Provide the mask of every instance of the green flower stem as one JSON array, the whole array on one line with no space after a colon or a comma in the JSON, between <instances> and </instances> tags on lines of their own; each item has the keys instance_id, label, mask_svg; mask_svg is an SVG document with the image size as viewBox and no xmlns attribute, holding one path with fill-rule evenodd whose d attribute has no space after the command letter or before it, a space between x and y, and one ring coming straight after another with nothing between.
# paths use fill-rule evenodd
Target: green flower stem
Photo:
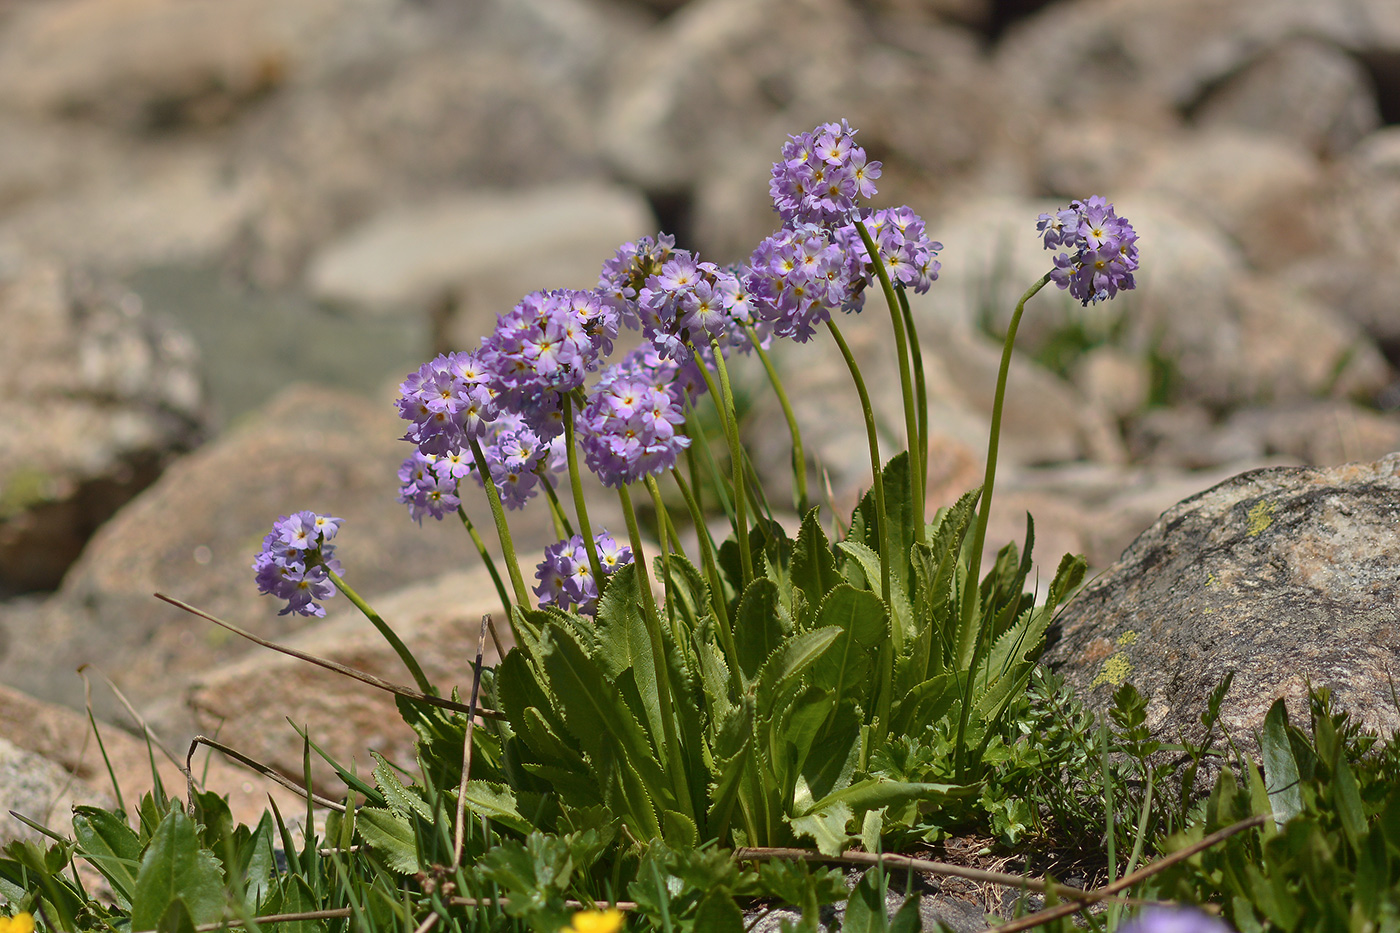
<instances>
[{"instance_id":1,"label":"green flower stem","mask_svg":"<svg viewBox=\"0 0 1400 933\"><path fill-rule=\"evenodd\" d=\"M697 415L692 407L687 402L687 433L693 442L687 450L693 490L699 502L702 491L702 486L697 469L697 461L693 455L698 446L704 466L712 481L720 507L732 525L736 522L733 507L723 476L720 472ZM700 367L712 399L720 399L709 372Z\"/></svg>"},{"instance_id":2,"label":"green flower stem","mask_svg":"<svg viewBox=\"0 0 1400 933\"><path fill-rule=\"evenodd\" d=\"M727 611L726 602L714 552L714 547L697 500L678 469L673 468L671 473L685 500L695 528L704 568L709 581L714 611L719 624L720 640L732 673L738 670L738 654Z\"/></svg>"},{"instance_id":3,"label":"green flower stem","mask_svg":"<svg viewBox=\"0 0 1400 933\"><path fill-rule=\"evenodd\" d=\"M474 544L486 567L501 600L505 616L509 620L511 613L511 601L508 593L491 556L483 540L464 509L459 505L457 509L458 515Z\"/></svg>"},{"instance_id":4,"label":"green flower stem","mask_svg":"<svg viewBox=\"0 0 1400 933\"><path fill-rule=\"evenodd\" d=\"M745 325L745 331L768 376L770 382L778 398L788 425L792 441L792 462L798 514L805 515L809 508L809 502L805 456L798 423L780 378L769 356L760 344L759 339L752 325Z\"/></svg>"},{"instance_id":5,"label":"green flower stem","mask_svg":"<svg viewBox=\"0 0 1400 933\"><path fill-rule=\"evenodd\" d=\"M928 452L928 408L926 379L921 346L905 289L901 288L897 292L909 342L912 359L918 422L920 464L919 475L922 479L922 488L927 496Z\"/></svg>"},{"instance_id":6,"label":"green flower stem","mask_svg":"<svg viewBox=\"0 0 1400 933\"><path fill-rule=\"evenodd\" d=\"M597 547L588 516L578 463L574 421L572 414L572 396L564 393L563 398L567 462L572 494L579 522L580 533L583 538L590 565L590 570L596 583L600 600L604 589L605 581L597 551Z\"/></svg>"},{"instance_id":7,"label":"green flower stem","mask_svg":"<svg viewBox=\"0 0 1400 933\"><path fill-rule=\"evenodd\" d=\"M617 489L627 525L637 579L642 601L643 616L651 645L653 661L656 671L658 695L668 769L671 773L678 805L682 812L693 819L694 806L689 790L686 768L675 725L668 663L659 618L651 589L651 578L648 571L636 514L626 484Z\"/></svg>"},{"instance_id":8,"label":"green flower stem","mask_svg":"<svg viewBox=\"0 0 1400 933\"><path fill-rule=\"evenodd\" d=\"M561 540L572 537L574 533L572 526L564 510L552 485L543 474L544 469L543 465L537 473L540 483L543 487L549 503L555 526L556 533Z\"/></svg>"},{"instance_id":9,"label":"green flower stem","mask_svg":"<svg viewBox=\"0 0 1400 933\"><path fill-rule=\"evenodd\" d=\"M999 438L1005 395L1015 338L1026 303L1049 282L1051 274L1047 272L1026 291L1017 303L1006 333L996 387L991 420L985 476L981 491L973 542L969 557L969 570L963 596L961 632L975 632L975 642L962 702L955 745L956 767L960 781L964 776L965 763L963 742L972 698L972 677L980 658L986 627L976 623L980 590L980 568L990 514L999 448Z\"/></svg>"},{"instance_id":10,"label":"green flower stem","mask_svg":"<svg viewBox=\"0 0 1400 933\"><path fill-rule=\"evenodd\" d=\"M723 356L717 340L712 340L720 387L719 391L705 366L699 366L711 397L714 401L728 444L731 460L733 495L733 513L731 517L740 551L742 583L745 587L753 578L752 558L749 549L747 521L745 511L746 506L741 459L743 455L737 431L737 416L734 409L732 393Z\"/></svg>"},{"instance_id":11,"label":"green flower stem","mask_svg":"<svg viewBox=\"0 0 1400 933\"><path fill-rule=\"evenodd\" d=\"M865 245L885 297L894 329L906 426L907 446L911 459L917 458L913 466L922 464L927 455L918 451L919 433L910 365L909 336L906 332L903 314L887 269L881 261L878 247L862 220L856 220L854 225ZM919 515L917 539L922 544L925 533L923 491L923 472L912 468L910 472L914 504Z\"/></svg>"},{"instance_id":12,"label":"green flower stem","mask_svg":"<svg viewBox=\"0 0 1400 933\"><path fill-rule=\"evenodd\" d=\"M872 482L878 516L881 565L881 591L886 607L892 607L891 596L891 562L888 513L886 506L876 424L869 396L863 377L847 343L833 320L828 320L827 325L846 363L855 383L859 396L866 428L872 467ZM896 639L901 637L897 627L891 627Z\"/></svg>"},{"instance_id":13,"label":"green flower stem","mask_svg":"<svg viewBox=\"0 0 1400 933\"><path fill-rule=\"evenodd\" d=\"M376 628L385 638L408 669L421 693L436 695L436 689L429 680L407 646L384 620L350 587L335 573L323 564L323 568L334 585Z\"/></svg>"},{"instance_id":14,"label":"green flower stem","mask_svg":"<svg viewBox=\"0 0 1400 933\"><path fill-rule=\"evenodd\" d=\"M672 580L668 531L673 539L674 533L659 488L654 477L648 473L643 480L651 496L657 520L657 534L661 553L668 619L674 636L675 630L673 587ZM676 546L680 550L678 542Z\"/></svg>"},{"instance_id":15,"label":"green flower stem","mask_svg":"<svg viewBox=\"0 0 1400 933\"><path fill-rule=\"evenodd\" d=\"M470 442L478 475L482 478L497 529L498 537L516 598L516 603L524 609L531 606L528 590L521 575L517 558L498 490L490 472L487 460L482 451L478 439L471 437Z\"/></svg>"}]
</instances>

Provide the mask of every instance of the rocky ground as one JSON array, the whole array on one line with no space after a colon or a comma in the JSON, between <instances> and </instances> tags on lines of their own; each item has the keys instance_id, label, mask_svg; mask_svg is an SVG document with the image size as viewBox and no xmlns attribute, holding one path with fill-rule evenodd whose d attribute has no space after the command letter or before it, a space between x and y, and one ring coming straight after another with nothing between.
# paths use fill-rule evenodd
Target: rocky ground
<instances>
[{"instance_id":1,"label":"rocky ground","mask_svg":"<svg viewBox=\"0 0 1400 933\"><path fill-rule=\"evenodd\" d=\"M161 589L253 630L400 680L404 675L343 605L316 625L294 625L256 595L247 566L275 516L305 506L347 518L342 556L360 588L430 653L441 682L463 684L475 648L474 621L495 599L460 528L414 526L393 501L394 468L405 453L390 403L397 378L436 350L468 346L527 289L589 285L619 242L662 228L715 262L739 260L776 225L766 197L768 168L787 134L845 116L884 168L879 203L913 205L945 247L941 280L915 302L930 385L930 508L979 483L998 354L997 334L1021 290L1049 266L1032 228L1037 213L1072 197L1107 194L1142 234L1139 290L1088 310L1044 292L1027 313L1013 371L993 542L1019 539L1030 510L1043 563L1074 550L1103 570L1167 508L1248 468L1376 461L1400 444L1400 8L1390 0L1018 0L245 0L13 0L0 5L0 679L34 702L82 707L81 664L99 667L175 745L207 729L299 776L302 722L334 753L366 763L366 743L402 755L408 747L386 703L289 665L150 598ZM822 484L845 509L869 479L863 432L841 360L824 341L776 349ZM788 439L752 365L737 374L754 401L747 444L773 490L787 489ZM884 313L874 304L845 330L868 373L889 372L890 343ZM71 761L23 715L5 719L5 759ZM897 383L873 380L887 450L902 444ZM527 555L553 540L544 514L517 523ZM119 717L119 704L99 687L98 712Z\"/></svg>"}]
</instances>

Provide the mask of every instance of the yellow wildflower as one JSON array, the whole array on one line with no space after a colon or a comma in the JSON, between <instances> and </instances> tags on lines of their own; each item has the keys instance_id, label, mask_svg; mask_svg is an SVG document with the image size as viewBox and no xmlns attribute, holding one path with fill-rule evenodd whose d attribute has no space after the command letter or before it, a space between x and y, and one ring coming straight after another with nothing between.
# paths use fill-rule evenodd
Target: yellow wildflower
<instances>
[{"instance_id":1,"label":"yellow wildflower","mask_svg":"<svg viewBox=\"0 0 1400 933\"><path fill-rule=\"evenodd\" d=\"M33 917L29 912L20 912L11 917L0 916L0 933L33 933L35 927Z\"/></svg>"},{"instance_id":2,"label":"yellow wildflower","mask_svg":"<svg viewBox=\"0 0 1400 933\"><path fill-rule=\"evenodd\" d=\"M624 927L624 915L620 910L610 908L606 910L583 911L575 914L570 926L562 929L559 933L620 933ZM0 933L6 933L1 929Z\"/></svg>"}]
</instances>

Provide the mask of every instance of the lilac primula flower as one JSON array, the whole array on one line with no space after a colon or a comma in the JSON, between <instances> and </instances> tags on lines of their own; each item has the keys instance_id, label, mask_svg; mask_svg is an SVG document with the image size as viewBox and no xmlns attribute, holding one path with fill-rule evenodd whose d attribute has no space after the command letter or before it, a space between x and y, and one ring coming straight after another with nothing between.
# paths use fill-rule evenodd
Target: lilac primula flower
<instances>
[{"instance_id":1,"label":"lilac primula flower","mask_svg":"<svg viewBox=\"0 0 1400 933\"><path fill-rule=\"evenodd\" d=\"M834 309L858 310L864 300L856 285L863 277L863 262L855 252L838 243L832 230L815 224L800 224L784 228L762 242L751 256L747 284L755 297L756 316L770 327L773 334L806 343L815 332L815 328L829 320Z\"/></svg>"},{"instance_id":2,"label":"lilac primula flower","mask_svg":"<svg viewBox=\"0 0 1400 933\"><path fill-rule=\"evenodd\" d=\"M496 417L496 391L491 387L492 374L477 354L454 353L439 356L408 376L400 386L401 395L397 403L400 416L411 424L403 439L413 442L425 453L434 454L466 446L471 438L481 438L487 423Z\"/></svg>"},{"instance_id":3,"label":"lilac primula flower","mask_svg":"<svg viewBox=\"0 0 1400 933\"><path fill-rule=\"evenodd\" d=\"M1130 921L1118 928L1120 933L1234 933L1231 927L1218 919L1198 910L1187 908L1172 908L1148 907Z\"/></svg>"},{"instance_id":4,"label":"lilac primula flower","mask_svg":"<svg viewBox=\"0 0 1400 933\"><path fill-rule=\"evenodd\" d=\"M260 593L288 600L279 615L292 613L320 617L326 614L320 602L334 595L335 587L328 574L342 574L343 570L334 556L335 546L329 543L339 529L342 519L307 511L302 511L277 519L252 565Z\"/></svg>"},{"instance_id":5,"label":"lilac primula flower","mask_svg":"<svg viewBox=\"0 0 1400 933\"><path fill-rule=\"evenodd\" d=\"M566 611L572 607L581 614L593 614L596 610L598 591L582 536L575 535L546 548L543 561L538 565L535 576L540 582L534 588L540 607L553 606ZM634 560L631 548L617 542L604 530L595 535L594 540L602 572L606 577Z\"/></svg>"},{"instance_id":6,"label":"lilac primula flower","mask_svg":"<svg viewBox=\"0 0 1400 933\"><path fill-rule=\"evenodd\" d=\"M855 131L844 121L824 124L807 133L791 136L783 148L781 161L774 163L771 173L770 192L776 209L787 225L802 223L837 225L844 223L856 205L856 198L869 198L876 193L874 182L881 175L881 163L867 160L864 149L854 144Z\"/></svg>"},{"instance_id":7,"label":"lilac primula flower","mask_svg":"<svg viewBox=\"0 0 1400 933\"><path fill-rule=\"evenodd\" d=\"M586 405L578 416L578 443L587 465L605 485L615 488L634 482L649 474L659 474L672 466L680 452L690 445L690 439L676 429L685 419L682 407L668 390L659 388L642 374L633 374L620 366L608 372L590 394Z\"/></svg>"},{"instance_id":8,"label":"lilac primula flower","mask_svg":"<svg viewBox=\"0 0 1400 933\"><path fill-rule=\"evenodd\" d=\"M1037 226L1047 249L1068 248L1074 253L1060 252L1055 256L1051 279L1060 289L1068 289L1071 295L1085 304L1111 299L1120 291L1135 288L1133 273L1139 266L1136 232L1127 220L1116 215L1113 205L1100 196L1093 196L1086 202L1075 200L1065 209L1040 215Z\"/></svg>"},{"instance_id":9,"label":"lilac primula flower","mask_svg":"<svg viewBox=\"0 0 1400 933\"><path fill-rule=\"evenodd\" d=\"M880 259L893 283L912 289L919 294L926 293L942 267L935 257L944 245L927 237L923 219L910 208L905 207L877 210L865 219L866 226L876 244ZM846 244L846 248L857 251L863 262L870 262L863 240L852 225L838 230L838 239ZM866 280L870 283L874 273L867 273Z\"/></svg>"}]
</instances>

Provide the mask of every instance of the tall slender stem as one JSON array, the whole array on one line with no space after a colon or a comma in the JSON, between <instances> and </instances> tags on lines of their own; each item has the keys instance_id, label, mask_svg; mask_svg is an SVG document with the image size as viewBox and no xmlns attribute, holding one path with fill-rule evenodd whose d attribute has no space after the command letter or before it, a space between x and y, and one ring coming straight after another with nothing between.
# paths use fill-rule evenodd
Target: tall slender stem
<instances>
[{"instance_id":1,"label":"tall slender stem","mask_svg":"<svg viewBox=\"0 0 1400 933\"><path fill-rule=\"evenodd\" d=\"M753 578L752 557L750 553L744 487L743 453L738 433L737 418L730 381L722 351L717 339L712 338L711 342L722 395L717 401L721 401L724 412L723 419L730 452L734 494L735 530L740 553L742 583L745 587Z\"/></svg>"},{"instance_id":2,"label":"tall slender stem","mask_svg":"<svg viewBox=\"0 0 1400 933\"><path fill-rule=\"evenodd\" d=\"M686 815L693 817L694 804L689 791L689 782L673 716L673 703L667 658L658 614L651 588L651 582L636 515L626 484L618 488L619 498L627 525L633 556L633 563L642 601L643 618L648 631L656 674L659 705L668 769L671 773L678 804Z\"/></svg>"},{"instance_id":3,"label":"tall slender stem","mask_svg":"<svg viewBox=\"0 0 1400 933\"><path fill-rule=\"evenodd\" d=\"M654 476L647 474L643 479L650 494L656 515L657 527L657 535L661 553L668 620L674 636L675 626L673 587L670 557L670 550L668 546L668 532L670 528L669 516Z\"/></svg>"},{"instance_id":4,"label":"tall slender stem","mask_svg":"<svg viewBox=\"0 0 1400 933\"><path fill-rule=\"evenodd\" d=\"M980 567L991 509L999 448L999 439L1006 388L1016 334L1026 303L1051 280L1048 271L1026 291L1017 303L1005 337L993 404L985 475L981 491L973 542L969 557L969 569L964 590L960 632L975 638L972 655L967 671L967 680L961 705L955 748L956 771L961 780L966 766L963 742L971 704L973 676L980 658L987 627L976 618L980 596ZM955 645L960 657L963 646Z\"/></svg>"},{"instance_id":5,"label":"tall slender stem","mask_svg":"<svg viewBox=\"0 0 1400 933\"><path fill-rule=\"evenodd\" d=\"M393 630L343 579L323 564L322 566L331 581L347 598L376 628L390 644L392 648L408 669L420 691L425 694L436 694L436 690L431 683L407 646Z\"/></svg>"},{"instance_id":6,"label":"tall slender stem","mask_svg":"<svg viewBox=\"0 0 1400 933\"><path fill-rule=\"evenodd\" d=\"M590 565L590 569L601 599L605 584L605 580L597 552L597 548L588 515L577 459L577 450L574 420L572 414L572 398L570 394L564 394L563 399L567 462L572 494L579 523L580 533L584 542Z\"/></svg>"},{"instance_id":7,"label":"tall slender stem","mask_svg":"<svg viewBox=\"0 0 1400 933\"><path fill-rule=\"evenodd\" d=\"M745 325L745 331L766 372L781 406L790 431L792 443L792 465L796 495L796 503L799 515L805 515L809 508L809 502L805 456L799 427L793 410L781 380L768 354L763 348L752 325Z\"/></svg>"},{"instance_id":8,"label":"tall slender stem","mask_svg":"<svg viewBox=\"0 0 1400 933\"><path fill-rule=\"evenodd\" d=\"M715 558L713 545L697 500L678 469L673 468L671 473L685 500L695 526L698 544L701 552L702 562L710 584L712 602L719 625L720 640L732 672L739 670L737 648L731 628L722 583Z\"/></svg>"},{"instance_id":9,"label":"tall slender stem","mask_svg":"<svg viewBox=\"0 0 1400 933\"><path fill-rule=\"evenodd\" d=\"M921 345L908 300L906 289L900 288L897 293L906 330L909 336L909 343L913 365L919 439L918 450L920 455L919 474L922 478L922 487L926 498L928 486L928 405L926 380Z\"/></svg>"},{"instance_id":10,"label":"tall slender stem","mask_svg":"<svg viewBox=\"0 0 1400 933\"><path fill-rule=\"evenodd\" d=\"M872 463L872 487L875 495L881 559L881 594L887 607L891 607L891 551L888 514L886 507L877 429L869 396L863 377L851 351L835 322L828 319L827 325L846 363L857 388L867 432L868 445Z\"/></svg>"},{"instance_id":11,"label":"tall slender stem","mask_svg":"<svg viewBox=\"0 0 1400 933\"><path fill-rule=\"evenodd\" d=\"M511 614L511 600L493 560L483 540L465 511L459 503L457 511L459 517L472 540L486 567L501 600L506 619L509 619Z\"/></svg>"},{"instance_id":12,"label":"tall slender stem","mask_svg":"<svg viewBox=\"0 0 1400 933\"><path fill-rule=\"evenodd\" d=\"M862 220L856 220L854 225L865 245L886 300L894 330L906 427L907 448L912 461L910 472L914 507L919 515L916 540L923 543L925 532L922 471L918 469L926 455L918 452L919 434L909 355L909 341L900 305L887 270L880 257L878 246Z\"/></svg>"},{"instance_id":13,"label":"tall slender stem","mask_svg":"<svg viewBox=\"0 0 1400 933\"><path fill-rule=\"evenodd\" d=\"M482 480L487 493L507 569L515 594L517 604L523 608L529 608L531 604L528 591L521 575L517 558L498 490L490 472L489 465L477 438L471 437L470 443L477 471Z\"/></svg>"},{"instance_id":14,"label":"tall slender stem","mask_svg":"<svg viewBox=\"0 0 1400 933\"><path fill-rule=\"evenodd\" d=\"M537 472L538 479L544 489L549 504L557 535L561 539L573 537L574 531L553 487L544 474L547 468L542 465Z\"/></svg>"}]
</instances>

